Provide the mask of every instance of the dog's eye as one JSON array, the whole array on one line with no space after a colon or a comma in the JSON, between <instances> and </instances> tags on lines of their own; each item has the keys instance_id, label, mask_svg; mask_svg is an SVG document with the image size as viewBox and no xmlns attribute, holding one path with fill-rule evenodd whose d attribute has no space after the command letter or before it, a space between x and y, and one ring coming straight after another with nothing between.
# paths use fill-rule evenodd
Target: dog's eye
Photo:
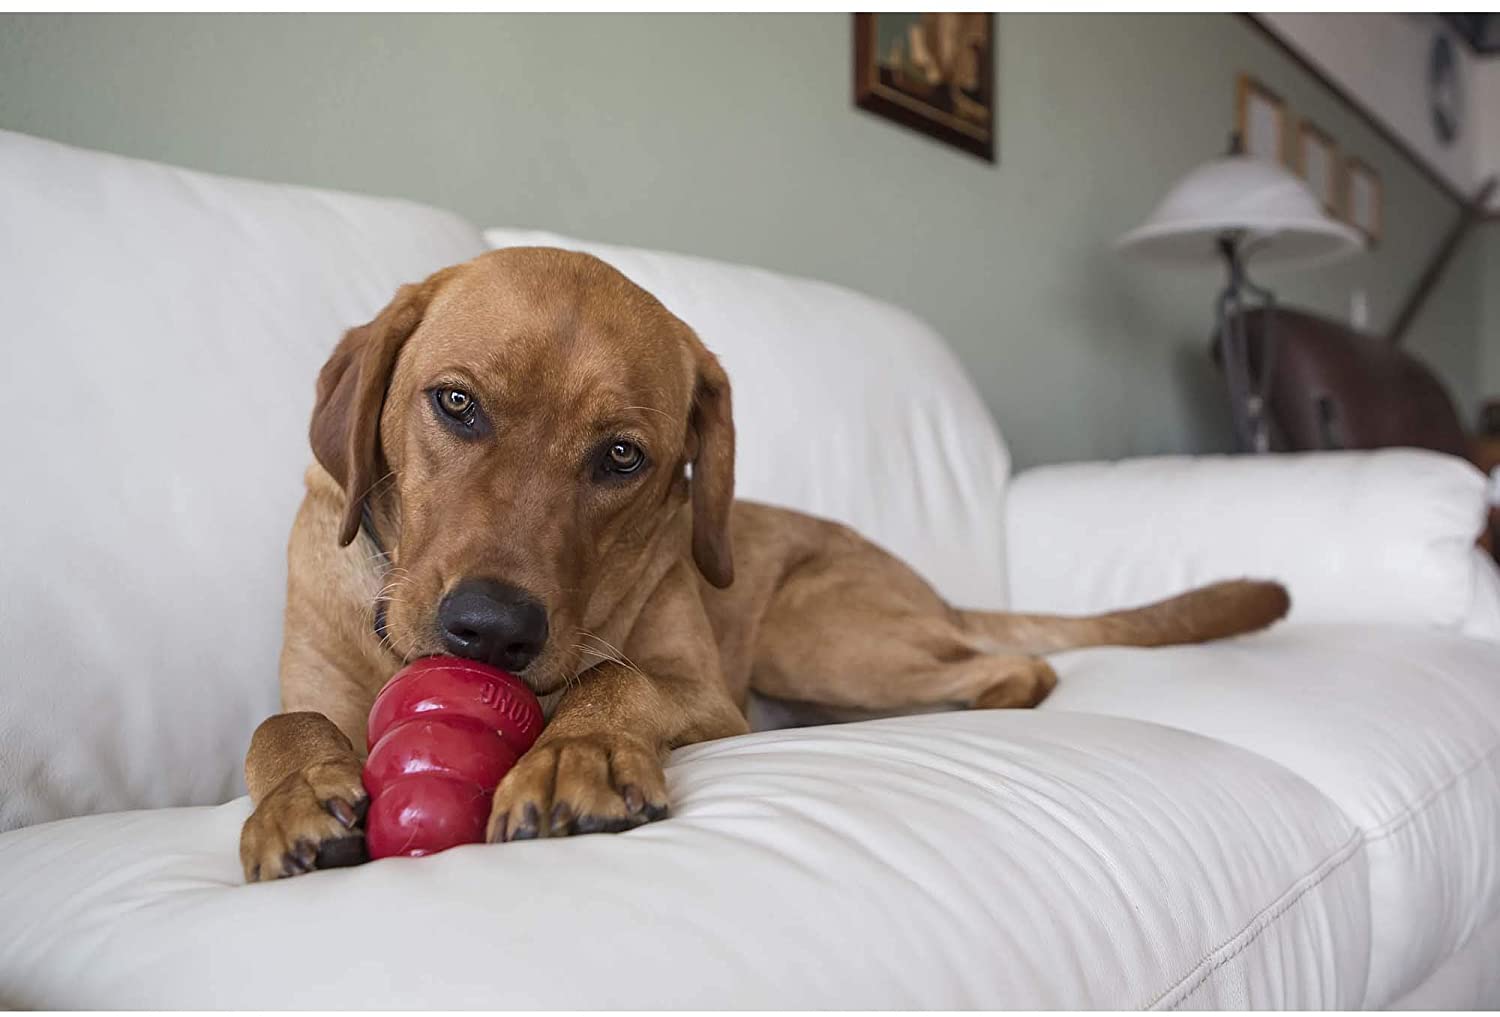
<instances>
[{"instance_id":1,"label":"dog's eye","mask_svg":"<svg viewBox=\"0 0 1500 1017\"><path fill-rule=\"evenodd\" d=\"M470 394L459 388L445 387L434 390L433 398L439 410L450 419L463 424L472 424L477 408L477 403Z\"/></svg>"},{"instance_id":2,"label":"dog's eye","mask_svg":"<svg viewBox=\"0 0 1500 1017\"><path fill-rule=\"evenodd\" d=\"M647 460L644 451L633 442L625 440L617 440L610 443L605 449L598 468L602 474L620 476L632 474L640 470Z\"/></svg>"}]
</instances>

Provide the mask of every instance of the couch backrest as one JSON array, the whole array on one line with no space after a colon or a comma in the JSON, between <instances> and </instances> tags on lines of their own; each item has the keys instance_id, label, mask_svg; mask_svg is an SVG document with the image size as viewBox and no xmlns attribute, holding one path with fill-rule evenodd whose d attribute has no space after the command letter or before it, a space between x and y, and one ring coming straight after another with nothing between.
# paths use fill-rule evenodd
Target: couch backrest
<instances>
[{"instance_id":1,"label":"couch backrest","mask_svg":"<svg viewBox=\"0 0 1500 1017\"><path fill-rule=\"evenodd\" d=\"M254 725L275 708L286 541L309 455L306 433L316 371L345 327L368 320L402 284L483 250L479 232L455 216L415 204L221 178L0 132L0 300L5 330L0 378L0 803L0 829L81 812L225 800L241 787L240 760Z\"/></svg>"},{"instance_id":2,"label":"couch backrest","mask_svg":"<svg viewBox=\"0 0 1500 1017\"><path fill-rule=\"evenodd\" d=\"M1005 607L1004 491L1009 471L1008 452L984 404L949 348L933 329L900 308L835 285L702 258L591 242L542 232L491 228L484 233L491 246L554 246L587 251L616 266L694 328L724 364L732 382L737 431L737 491L740 497L787 506L847 523L913 565L949 599L968 607Z\"/></svg>"}]
</instances>

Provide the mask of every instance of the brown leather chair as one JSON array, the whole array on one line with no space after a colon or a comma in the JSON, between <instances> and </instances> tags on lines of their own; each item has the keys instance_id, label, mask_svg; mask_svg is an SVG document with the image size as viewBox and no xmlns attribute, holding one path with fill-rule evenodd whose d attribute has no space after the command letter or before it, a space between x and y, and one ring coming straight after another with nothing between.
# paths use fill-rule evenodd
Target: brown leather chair
<instances>
[{"instance_id":1,"label":"brown leather chair","mask_svg":"<svg viewBox=\"0 0 1500 1017\"><path fill-rule=\"evenodd\" d=\"M1472 460L1470 444L1454 405L1441 381L1423 362L1381 337L1367 335L1311 313L1283 308L1276 311L1272 386L1268 397L1274 450L1359 449L1405 446L1437 450ZM1258 309L1245 315L1252 370L1259 376L1266 313Z\"/></svg>"},{"instance_id":2,"label":"brown leather chair","mask_svg":"<svg viewBox=\"0 0 1500 1017\"><path fill-rule=\"evenodd\" d=\"M1465 432L1452 399L1434 372L1418 359L1382 337L1361 333L1341 324L1307 312L1282 307L1276 311L1272 382L1268 399L1271 448L1276 451L1377 448L1399 446L1431 449L1467 459L1487 471L1492 464ZM1252 372L1261 377L1265 312L1257 309L1245 315ZM1500 556L1500 512L1492 511L1490 531L1481 541Z\"/></svg>"}]
</instances>

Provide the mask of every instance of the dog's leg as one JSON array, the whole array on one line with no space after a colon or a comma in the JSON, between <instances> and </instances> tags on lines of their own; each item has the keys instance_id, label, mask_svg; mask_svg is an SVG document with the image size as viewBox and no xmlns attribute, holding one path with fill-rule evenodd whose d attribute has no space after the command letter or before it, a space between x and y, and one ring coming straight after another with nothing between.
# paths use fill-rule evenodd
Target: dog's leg
<instances>
[{"instance_id":1,"label":"dog's leg","mask_svg":"<svg viewBox=\"0 0 1500 1017\"><path fill-rule=\"evenodd\" d=\"M1004 648L966 630L961 613L952 610L918 575L879 549L862 542L839 553L806 562L786 578L763 616L754 651L751 686L759 695L833 708L836 716L874 715L933 706L1031 707L1042 701L1056 683L1055 673L1043 660L1020 649Z\"/></svg>"},{"instance_id":2,"label":"dog's leg","mask_svg":"<svg viewBox=\"0 0 1500 1017\"><path fill-rule=\"evenodd\" d=\"M879 548L838 529L820 551L793 565L762 616L751 672L751 689L764 696L834 708L837 714L894 712L941 704L1023 708L1039 704L1056 684L1055 672L1037 654L1094 645L1160 646L1222 638L1263 628L1287 613L1288 599L1283 587L1270 582L1236 581L1211 585L1144 607L1085 618L955 610L907 566Z\"/></svg>"},{"instance_id":3,"label":"dog's leg","mask_svg":"<svg viewBox=\"0 0 1500 1017\"><path fill-rule=\"evenodd\" d=\"M326 475L310 473L309 491L293 527L280 676L283 713L268 718L254 733L245 763L246 780L255 808L241 830L240 852L246 881L264 881L365 860L362 820L367 801L361 778L366 719L375 694L401 663L373 637L367 617L379 581L366 564L371 549L361 543L339 550L335 538L341 494Z\"/></svg>"},{"instance_id":4,"label":"dog's leg","mask_svg":"<svg viewBox=\"0 0 1500 1017\"><path fill-rule=\"evenodd\" d=\"M1001 708L1031 708L1040 704L1057 685L1057 674L1048 662L1038 657L1004 657L986 656L977 659L987 662L1004 662L1006 666L995 670L992 674L997 680L987 686L969 704L974 708L984 709Z\"/></svg>"},{"instance_id":5,"label":"dog's leg","mask_svg":"<svg viewBox=\"0 0 1500 1017\"><path fill-rule=\"evenodd\" d=\"M624 664L603 663L587 671L566 691L537 743L504 778L494 797L487 835L491 843L579 833L621 831L665 816L668 806L662 758L670 745L657 721L671 707L656 681Z\"/></svg>"},{"instance_id":6,"label":"dog's leg","mask_svg":"<svg viewBox=\"0 0 1500 1017\"><path fill-rule=\"evenodd\" d=\"M754 690L762 695L831 708L829 719L846 720L885 715L926 707L1029 708L1038 705L1054 689L1058 678L1049 664L1040 657L1014 653L987 653L972 647L955 627L949 634L951 644L935 654L931 650L935 627L924 619L907 621L922 631L920 640L902 641L900 624L885 626L883 635L857 642L832 640L842 646L834 655L811 645L776 640L763 643L752 679Z\"/></svg>"},{"instance_id":7,"label":"dog's leg","mask_svg":"<svg viewBox=\"0 0 1500 1017\"><path fill-rule=\"evenodd\" d=\"M829 715L840 720L883 715L927 707L1027 708L1039 704L1056 685L1056 673L1043 659L1018 646L1008 647L968 630L963 613L953 610L916 573L880 549L861 541L827 556L810 560L786 577L763 616L755 647L750 686L761 695L829 708Z\"/></svg>"},{"instance_id":8,"label":"dog's leg","mask_svg":"<svg viewBox=\"0 0 1500 1017\"><path fill-rule=\"evenodd\" d=\"M952 704L984 709L1003 708L1031 708L1040 704L1057 684L1057 675L1043 658L1021 654L996 654L976 653L969 658L904 675L892 675L889 680L877 683L878 688L896 691L878 706L889 711L929 705Z\"/></svg>"},{"instance_id":9,"label":"dog's leg","mask_svg":"<svg viewBox=\"0 0 1500 1017\"><path fill-rule=\"evenodd\" d=\"M718 654L690 564L678 563L652 595L618 658L595 665L570 683L533 749L507 774L495 793L488 834L491 842L625 830L665 816L668 806L663 765L666 753L675 746L746 732L749 728L722 681Z\"/></svg>"},{"instance_id":10,"label":"dog's leg","mask_svg":"<svg viewBox=\"0 0 1500 1017\"><path fill-rule=\"evenodd\" d=\"M363 833L359 828L367 801L361 778L361 759L347 736L322 713L304 711L279 714L264 721L254 733L246 760L246 779L255 809L241 830L240 855L247 882L264 881L311 871L360 863L366 859Z\"/></svg>"}]
</instances>

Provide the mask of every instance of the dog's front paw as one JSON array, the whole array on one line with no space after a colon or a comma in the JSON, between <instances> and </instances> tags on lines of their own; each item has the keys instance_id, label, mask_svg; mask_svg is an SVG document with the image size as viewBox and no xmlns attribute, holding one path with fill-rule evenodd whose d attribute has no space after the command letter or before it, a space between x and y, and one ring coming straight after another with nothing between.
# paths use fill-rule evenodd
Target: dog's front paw
<instances>
[{"instance_id":1,"label":"dog's front paw","mask_svg":"<svg viewBox=\"0 0 1500 1017\"><path fill-rule=\"evenodd\" d=\"M317 870L359 864L367 860L362 823L368 801L362 782L360 762L353 757L321 762L289 775L264 797L241 829L240 854L246 882L267 881Z\"/></svg>"},{"instance_id":2,"label":"dog's front paw","mask_svg":"<svg viewBox=\"0 0 1500 1017\"><path fill-rule=\"evenodd\" d=\"M504 778L495 792L487 837L493 842L627 830L667 815L666 784L660 753L642 740L628 736L610 735L560 738L542 742L533 747Z\"/></svg>"}]
</instances>

